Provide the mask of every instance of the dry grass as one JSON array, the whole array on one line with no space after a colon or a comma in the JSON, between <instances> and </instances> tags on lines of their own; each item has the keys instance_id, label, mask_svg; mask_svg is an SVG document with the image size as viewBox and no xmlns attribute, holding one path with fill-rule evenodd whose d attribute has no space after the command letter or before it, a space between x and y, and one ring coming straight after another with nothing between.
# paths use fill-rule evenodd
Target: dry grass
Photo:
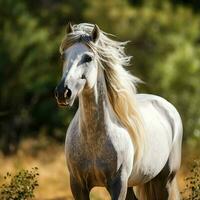
<instances>
[{"instance_id":1,"label":"dry grass","mask_svg":"<svg viewBox=\"0 0 200 200\"><path fill-rule=\"evenodd\" d=\"M39 174L40 172L39 181L39 187L36 192L36 198L40 200L44 199L48 199L67 200L73 199L72 196L69 185L69 174L66 166L64 154L64 146L51 141L49 141L45 138L40 138L39 141L35 140L27 140L22 143L20 148L16 155L9 157L5 157L2 155L0 155L0 185L3 181L3 176L7 171L13 173L22 168L29 169L36 166L39 168ZM190 153L190 156L183 160L183 165L178 175L179 184L181 191L185 185L184 179L186 173L187 174L189 170L188 168L190 161L188 160L193 160L196 156ZM106 200L110 199L108 194L106 190L101 188L94 188L91 193L91 199L96 200ZM187 155L185 151L182 154ZM182 157L185 158L185 156Z\"/></svg>"}]
</instances>

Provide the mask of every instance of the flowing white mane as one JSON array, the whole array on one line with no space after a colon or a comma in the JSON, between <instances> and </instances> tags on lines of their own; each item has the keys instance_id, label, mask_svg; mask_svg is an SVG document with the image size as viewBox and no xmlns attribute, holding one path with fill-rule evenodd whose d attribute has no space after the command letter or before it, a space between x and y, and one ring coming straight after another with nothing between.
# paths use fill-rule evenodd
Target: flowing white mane
<instances>
[{"instance_id":1,"label":"flowing white mane","mask_svg":"<svg viewBox=\"0 0 200 200\"><path fill-rule=\"evenodd\" d=\"M129 66L131 57L126 55L124 51L124 48L127 42L120 42L110 39L108 34L100 30L99 37L98 41L95 43L90 40L90 36L94 26L93 24L83 23L77 25L73 25L73 32L65 36L65 37L61 44L60 49L61 55L65 49L77 42L83 42L92 49L96 56L97 61L104 71L109 100L116 115L123 126L126 127L132 139L133 144L136 151L134 163L135 165L140 160L143 153L144 145L144 134L143 127L140 115L138 111L138 107L135 99L136 89L135 85L140 81L139 79L129 73L124 67Z\"/></svg>"}]
</instances>

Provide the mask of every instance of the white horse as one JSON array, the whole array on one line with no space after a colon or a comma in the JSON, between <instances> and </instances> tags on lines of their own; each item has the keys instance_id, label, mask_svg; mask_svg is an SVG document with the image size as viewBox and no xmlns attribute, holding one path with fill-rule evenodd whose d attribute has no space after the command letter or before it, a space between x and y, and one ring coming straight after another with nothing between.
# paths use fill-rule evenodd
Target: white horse
<instances>
[{"instance_id":1,"label":"white horse","mask_svg":"<svg viewBox=\"0 0 200 200\"><path fill-rule=\"evenodd\" d=\"M130 62L130 58L124 52L124 47L127 42L120 42L110 39L107 34L99 29L97 25L83 23L76 25L68 25L66 35L60 46L60 50L63 61L63 71L62 78L55 91L58 104L64 106L72 106L75 99L78 95L79 101L79 107L74 117L69 126L66 137L66 157L70 174L70 180L71 188L74 198L78 200L84 200L89 199L89 194L91 189L96 186L101 186L106 187L111 196L112 200L129 200L133 199L146 200L176 200L180 199L178 188L176 182L176 173L179 169L181 160L182 126L181 118L176 110L169 102L162 98L154 95L144 94L136 94L135 85L139 80L124 69Z\"/></svg>"}]
</instances>

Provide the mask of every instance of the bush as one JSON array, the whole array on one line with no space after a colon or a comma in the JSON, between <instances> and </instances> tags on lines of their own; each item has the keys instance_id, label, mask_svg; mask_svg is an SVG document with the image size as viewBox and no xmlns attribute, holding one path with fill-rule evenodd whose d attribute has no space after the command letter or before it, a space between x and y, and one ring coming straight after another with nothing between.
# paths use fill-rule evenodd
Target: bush
<instances>
[{"instance_id":1,"label":"bush","mask_svg":"<svg viewBox=\"0 0 200 200\"><path fill-rule=\"evenodd\" d=\"M186 184L186 186L182 193L183 197L183 200L200 200L200 159L199 161L195 161L193 165L191 171L190 169L191 175L185 178Z\"/></svg>"},{"instance_id":2,"label":"bush","mask_svg":"<svg viewBox=\"0 0 200 200\"><path fill-rule=\"evenodd\" d=\"M33 199L34 197L34 191L35 189L38 185L38 181L37 179L39 175L38 172L38 168L36 167L34 168L31 169L33 170L22 170L12 177L12 175L8 172L4 178L5 179L5 183L1 186L0 187L0 199L3 200L22 200Z\"/></svg>"}]
</instances>

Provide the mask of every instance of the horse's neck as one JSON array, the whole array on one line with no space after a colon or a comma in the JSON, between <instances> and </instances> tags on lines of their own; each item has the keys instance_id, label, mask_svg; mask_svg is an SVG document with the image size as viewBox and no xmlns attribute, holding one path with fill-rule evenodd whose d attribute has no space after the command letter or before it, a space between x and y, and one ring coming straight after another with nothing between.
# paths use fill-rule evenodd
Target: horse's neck
<instances>
[{"instance_id":1,"label":"horse's neck","mask_svg":"<svg viewBox=\"0 0 200 200\"><path fill-rule=\"evenodd\" d=\"M79 99L79 125L84 138L84 139L88 140L92 139L96 139L101 136L106 132L105 129L107 125L108 121L107 121L109 113L109 109L110 107L108 98L106 88L104 77L102 71L99 71L96 84L95 85L92 89L84 89Z\"/></svg>"}]
</instances>

